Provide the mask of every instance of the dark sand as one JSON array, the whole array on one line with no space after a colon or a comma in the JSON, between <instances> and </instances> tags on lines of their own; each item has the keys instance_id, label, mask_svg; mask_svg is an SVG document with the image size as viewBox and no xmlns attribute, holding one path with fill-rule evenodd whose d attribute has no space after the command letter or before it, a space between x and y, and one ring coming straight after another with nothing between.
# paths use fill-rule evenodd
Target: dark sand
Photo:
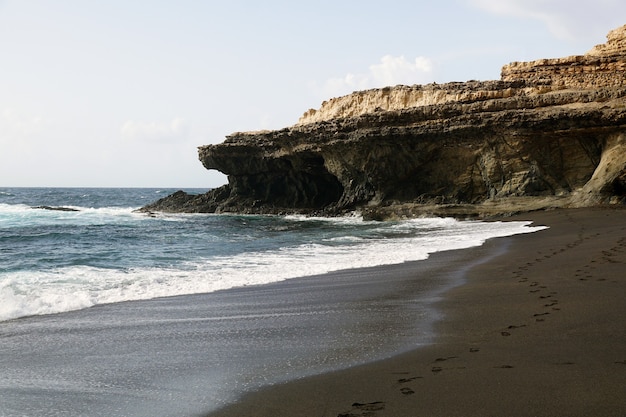
<instances>
[{"instance_id":1,"label":"dark sand","mask_svg":"<svg viewBox=\"0 0 626 417\"><path fill-rule=\"evenodd\" d=\"M485 245L510 245L505 253L486 263L472 267L467 273L465 284L449 291L438 306L445 318L436 325L437 337L434 344L385 360L271 387L248 395L236 404L210 416L320 416L392 416L396 417L411 416L551 416L626 416L626 210L597 209L541 211L517 216L513 220L530 220L550 226L549 230L526 235L491 240Z\"/></svg>"}]
</instances>

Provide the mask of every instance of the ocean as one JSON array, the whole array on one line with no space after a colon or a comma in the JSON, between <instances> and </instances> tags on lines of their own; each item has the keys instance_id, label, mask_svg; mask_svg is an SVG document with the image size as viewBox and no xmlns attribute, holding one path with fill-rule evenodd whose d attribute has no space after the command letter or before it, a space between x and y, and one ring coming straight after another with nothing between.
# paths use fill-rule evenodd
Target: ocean
<instances>
[{"instance_id":1,"label":"ocean","mask_svg":"<svg viewBox=\"0 0 626 417\"><path fill-rule=\"evenodd\" d=\"M385 222L364 221L358 214L336 218L218 214L142 214L134 210L171 193L176 189L140 188L0 188L0 416L200 416L235 399L244 392L274 383L380 358L429 341L428 330L438 315L431 305L437 294L457 283L458 277L438 281L426 275L418 277L403 275L397 283L383 282L373 267L423 261L436 252L480 246L488 239L542 230L525 222L460 221L449 218L426 218ZM400 322L403 328L379 339L386 326ZM415 287L400 300L394 288ZM185 189L192 194L207 190Z\"/></svg>"}]
</instances>

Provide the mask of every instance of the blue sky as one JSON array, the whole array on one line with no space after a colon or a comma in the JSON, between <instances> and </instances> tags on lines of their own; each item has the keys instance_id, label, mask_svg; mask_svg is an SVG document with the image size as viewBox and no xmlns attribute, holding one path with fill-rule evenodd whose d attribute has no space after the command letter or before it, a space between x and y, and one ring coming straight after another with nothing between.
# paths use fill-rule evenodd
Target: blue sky
<instances>
[{"instance_id":1,"label":"blue sky","mask_svg":"<svg viewBox=\"0 0 626 417\"><path fill-rule=\"evenodd\" d=\"M607 32L626 23L626 3L622 0L523 0L359 1L323 0L300 2L291 1L109 0L0 0L0 186L93 186L216 187L226 182L224 175L205 170L197 158L197 145L223 142L226 135L238 131L281 128L292 125L308 108L319 108L322 101L357 90L399 84L499 79L501 66L510 62L583 54L597 44L605 42Z\"/></svg>"}]
</instances>

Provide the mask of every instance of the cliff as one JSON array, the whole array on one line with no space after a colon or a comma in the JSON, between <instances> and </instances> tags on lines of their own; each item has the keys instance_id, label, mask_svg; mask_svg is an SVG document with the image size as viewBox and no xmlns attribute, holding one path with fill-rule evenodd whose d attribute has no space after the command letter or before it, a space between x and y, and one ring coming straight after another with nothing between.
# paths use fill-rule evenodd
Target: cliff
<instances>
[{"instance_id":1,"label":"cliff","mask_svg":"<svg viewBox=\"0 0 626 417\"><path fill-rule=\"evenodd\" d=\"M178 193L143 209L167 211L273 213L294 212L333 214L358 209L375 218L421 214L488 215L563 206L577 207L604 204L623 204L626 199L626 31L626 25L609 33L606 43L595 47L585 55L510 64L503 67L500 81L490 81L389 87L358 92L324 102L319 110L308 110L294 126L275 131L233 133L221 144L199 147L199 159L207 169L216 169L228 175L228 184L201 197Z\"/></svg>"}]
</instances>

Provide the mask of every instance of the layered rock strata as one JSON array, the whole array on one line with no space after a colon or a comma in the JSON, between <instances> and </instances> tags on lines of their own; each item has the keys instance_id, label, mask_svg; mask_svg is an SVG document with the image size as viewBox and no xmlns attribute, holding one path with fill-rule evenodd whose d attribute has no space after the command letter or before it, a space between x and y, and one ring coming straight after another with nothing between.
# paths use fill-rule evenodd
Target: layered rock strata
<instances>
[{"instance_id":1,"label":"layered rock strata","mask_svg":"<svg viewBox=\"0 0 626 417\"><path fill-rule=\"evenodd\" d=\"M510 64L503 67L501 80L497 81L400 86L358 92L324 102L319 110L308 110L294 126L275 131L233 133L221 144L199 147L199 157L206 169L216 169L228 175L228 184L201 197L178 193L144 209L168 211L271 213L296 212L332 214L358 209L375 218L421 214L488 215L551 207L624 203L626 197L626 30L625 26L610 32L607 43L597 46L585 55Z\"/></svg>"}]
</instances>

